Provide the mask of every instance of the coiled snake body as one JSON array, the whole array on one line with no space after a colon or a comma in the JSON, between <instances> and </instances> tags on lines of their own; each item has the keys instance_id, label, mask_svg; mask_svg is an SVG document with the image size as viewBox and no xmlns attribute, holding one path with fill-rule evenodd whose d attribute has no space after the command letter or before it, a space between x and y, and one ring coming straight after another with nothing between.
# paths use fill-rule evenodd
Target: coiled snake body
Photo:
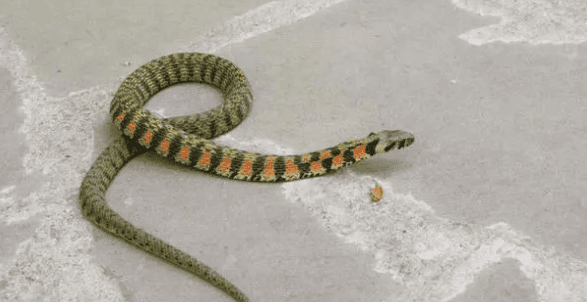
<instances>
[{"instance_id":1,"label":"coiled snake body","mask_svg":"<svg viewBox=\"0 0 587 302\"><path fill-rule=\"evenodd\" d=\"M83 215L99 227L154 255L170 262L202 278L239 301L250 301L243 292L211 268L184 252L134 226L111 209L105 199L107 189L123 166L136 156L150 150L177 163L225 178L256 182L273 182L292 181L327 174L376 154L408 146L415 141L412 134L398 130L372 133L367 137L343 143L328 149L299 155L284 156L259 154L224 147L209 140L225 133L237 126L247 116L253 99L249 84L241 70L229 61L209 54L195 53L178 53L156 59L142 66L129 75L121 84L112 101L110 111L113 121L122 131L124 138L118 138L99 155L82 182L79 196ZM169 86L184 82L194 82L210 84L223 92L224 103L210 111L190 116L158 119L141 107L157 92Z\"/></svg>"}]
</instances>

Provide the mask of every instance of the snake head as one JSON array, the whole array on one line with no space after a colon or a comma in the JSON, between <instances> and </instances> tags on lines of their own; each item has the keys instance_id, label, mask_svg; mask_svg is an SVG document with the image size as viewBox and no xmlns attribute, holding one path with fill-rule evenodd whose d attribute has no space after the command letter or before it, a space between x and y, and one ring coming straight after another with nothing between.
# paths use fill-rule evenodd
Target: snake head
<instances>
[{"instance_id":1,"label":"snake head","mask_svg":"<svg viewBox=\"0 0 587 302\"><path fill-rule=\"evenodd\" d=\"M368 137L376 136L380 139L376 147L376 153L384 153L389 151L395 148L400 149L411 145L415 140L414 134L399 130L390 131L386 130L375 133L371 133Z\"/></svg>"}]
</instances>

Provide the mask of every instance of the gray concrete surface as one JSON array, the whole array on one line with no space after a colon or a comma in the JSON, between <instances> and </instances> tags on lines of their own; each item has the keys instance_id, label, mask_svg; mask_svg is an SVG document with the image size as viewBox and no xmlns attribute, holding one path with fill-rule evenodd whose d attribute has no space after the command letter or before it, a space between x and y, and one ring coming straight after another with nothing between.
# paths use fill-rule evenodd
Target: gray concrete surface
<instances>
[{"instance_id":1,"label":"gray concrete surface","mask_svg":"<svg viewBox=\"0 0 587 302\"><path fill-rule=\"evenodd\" d=\"M587 207L585 183L585 67L585 5L577 1L315 1L181 1L176 3L149 1L104 2L100 1L14 1L2 3L0 15L0 86L3 168L0 192L0 301L232 301L229 297L201 280L98 230L81 216L77 196L81 180L95 158L118 133L109 125L109 102L121 79L147 61L173 52L194 51L215 53L241 66L252 85L256 102L246 121L219 141L224 144L255 151L284 154L317 150L382 129L402 129L416 134L416 143L409 148L367 160L336 175L280 185L256 184L223 180L169 164L149 153L127 164L107 193L113 208L129 220L219 270L256 301L587 301ZM146 107L165 117L210 109L220 102L219 93L205 86L183 85L160 92ZM384 197L378 204L369 203L369 191L376 181L384 187Z\"/></svg>"}]
</instances>

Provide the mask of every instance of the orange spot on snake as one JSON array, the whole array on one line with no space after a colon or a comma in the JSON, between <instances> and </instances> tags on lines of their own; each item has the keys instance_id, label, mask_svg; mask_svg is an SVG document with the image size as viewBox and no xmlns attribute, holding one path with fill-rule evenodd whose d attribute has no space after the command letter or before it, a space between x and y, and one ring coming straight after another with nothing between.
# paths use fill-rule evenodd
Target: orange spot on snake
<instances>
[{"instance_id":1,"label":"orange spot on snake","mask_svg":"<svg viewBox=\"0 0 587 302\"><path fill-rule=\"evenodd\" d=\"M309 162L311 158L309 154L308 153L304 153L306 154L301 155L301 161L304 163Z\"/></svg>"},{"instance_id":2,"label":"orange spot on snake","mask_svg":"<svg viewBox=\"0 0 587 302\"><path fill-rule=\"evenodd\" d=\"M219 168L221 172L221 173L225 173L230 172L231 162L231 158L228 156L224 156L223 161L220 163Z\"/></svg>"},{"instance_id":3,"label":"orange spot on snake","mask_svg":"<svg viewBox=\"0 0 587 302\"><path fill-rule=\"evenodd\" d=\"M116 119L115 123L117 124L115 125L120 125L120 124L123 120L125 116L125 115L124 111L123 113L119 115Z\"/></svg>"},{"instance_id":4,"label":"orange spot on snake","mask_svg":"<svg viewBox=\"0 0 587 302\"><path fill-rule=\"evenodd\" d=\"M366 145L360 145L356 147L353 150L355 160L360 160L368 157L368 155L365 151L366 147Z\"/></svg>"},{"instance_id":5,"label":"orange spot on snake","mask_svg":"<svg viewBox=\"0 0 587 302\"><path fill-rule=\"evenodd\" d=\"M210 163L211 156L212 156L210 152L204 150L204 154L203 155L200 159L198 164L203 167L208 167Z\"/></svg>"},{"instance_id":6,"label":"orange spot on snake","mask_svg":"<svg viewBox=\"0 0 587 302\"><path fill-rule=\"evenodd\" d=\"M129 134L133 134L136 128L136 126L135 122L131 122L127 127L127 130Z\"/></svg>"},{"instance_id":7,"label":"orange spot on snake","mask_svg":"<svg viewBox=\"0 0 587 302\"><path fill-rule=\"evenodd\" d=\"M285 164L286 168L285 174L284 175L286 179L289 179L295 177L299 177L299 169L297 165L295 165L294 160L292 157L287 157Z\"/></svg>"},{"instance_id":8,"label":"orange spot on snake","mask_svg":"<svg viewBox=\"0 0 587 302\"><path fill-rule=\"evenodd\" d=\"M334 169L339 167L342 166L343 162L343 156L341 153L333 158L333 167Z\"/></svg>"},{"instance_id":9,"label":"orange spot on snake","mask_svg":"<svg viewBox=\"0 0 587 302\"><path fill-rule=\"evenodd\" d=\"M190 148L188 145L186 145L180 150L179 155L179 160L181 160L183 162L189 162Z\"/></svg>"},{"instance_id":10,"label":"orange spot on snake","mask_svg":"<svg viewBox=\"0 0 587 302\"><path fill-rule=\"evenodd\" d=\"M266 179L270 179L275 178L275 174L274 165L275 158L273 157L268 157L265 164L265 168L263 171L263 178Z\"/></svg>"},{"instance_id":11,"label":"orange spot on snake","mask_svg":"<svg viewBox=\"0 0 587 302\"><path fill-rule=\"evenodd\" d=\"M324 171L321 161L315 161L311 163L311 170L314 174L323 173Z\"/></svg>"},{"instance_id":12,"label":"orange spot on snake","mask_svg":"<svg viewBox=\"0 0 587 302\"><path fill-rule=\"evenodd\" d=\"M164 152L164 156L167 156L169 145L170 143L168 139L167 139L161 143L159 147L159 152L160 150L163 154Z\"/></svg>"},{"instance_id":13,"label":"orange spot on snake","mask_svg":"<svg viewBox=\"0 0 587 302\"><path fill-rule=\"evenodd\" d=\"M323 150L322 154L321 159L323 159L331 157L331 155L330 151L326 150Z\"/></svg>"},{"instance_id":14,"label":"orange spot on snake","mask_svg":"<svg viewBox=\"0 0 587 302\"><path fill-rule=\"evenodd\" d=\"M240 171L241 174L249 176L252 174L252 168L253 160L251 159L246 159L242 165Z\"/></svg>"},{"instance_id":15,"label":"orange spot on snake","mask_svg":"<svg viewBox=\"0 0 587 302\"><path fill-rule=\"evenodd\" d=\"M153 133L152 131L147 131L144 136L143 139L145 144L146 143L150 143L151 139L152 139Z\"/></svg>"}]
</instances>

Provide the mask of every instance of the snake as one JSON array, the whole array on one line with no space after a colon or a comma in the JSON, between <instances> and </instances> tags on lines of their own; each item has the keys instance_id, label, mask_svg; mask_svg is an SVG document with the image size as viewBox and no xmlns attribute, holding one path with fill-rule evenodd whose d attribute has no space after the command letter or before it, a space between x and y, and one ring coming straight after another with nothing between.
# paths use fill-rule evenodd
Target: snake
<instances>
[{"instance_id":1,"label":"snake","mask_svg":"<svg viewBox=\"0 0 587 302\"><path fill-rule=\"evenodd\" d=\"M111 234L204 280L226 293L238 302L250 302L249 298L241 290L212 268L185 252L135 226L111 209L105 197L108 188L124 165L137 156L150 151L181 165L224 178L253 182L279 182L292 181L325 175L380 153L409 146L414 142L414 135L400 130L385 130L322 150L296 155L271 155L254 153L223 146L211 140L237 127L247 117L253 102L252 88L243 71L230 61L211 54L199 53L176 53L155 59L139 67L124 79L114 94L110 107L110 114L114 125L121 130L122 136L115 138L96 159L86 174L80 186L79 198L83 216L98 227ZM223 93L223 103L208 111L191 115L158 119L143 107L151 97L161 90L179 83L195 83L208 84Z\"/></svg>"}]
</instances>

